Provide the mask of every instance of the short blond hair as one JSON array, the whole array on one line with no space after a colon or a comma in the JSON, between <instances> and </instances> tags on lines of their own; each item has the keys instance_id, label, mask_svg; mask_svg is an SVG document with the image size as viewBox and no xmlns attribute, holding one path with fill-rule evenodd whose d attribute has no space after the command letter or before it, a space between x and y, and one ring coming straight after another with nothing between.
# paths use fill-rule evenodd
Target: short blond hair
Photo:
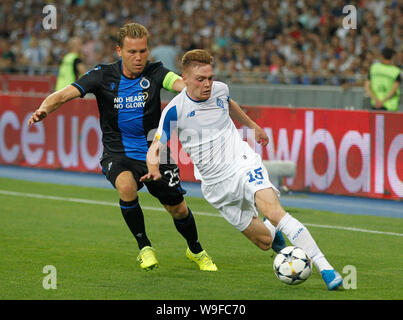
<instances>
[{"instance_id":1,"label":"short blond hair","mask_svg":"<svg viewBox=\"0 0 403 320\"><path fill-rule=\"evenodd\" d=\"M117 37L118 46L123 47L123 43L126 36L127 37L136 39L140 39L144 37L150 38L149 37L149 33L147 29L142 25L138 23L127 23L120 28Z\"/></svg>"},{"instance_id":2,"label":"short blond hair","mask_svg":"<svg viewBox=\"0 0 403 320\"><path fill-rule=\"evenodd\" d=\"M189 67L192 66L200 64L208 64L212 65L213 63L213 58L211 54L208 51L200 49L195 49L190 51L186 52L182 58L182 71L183 71Z\"/></svg>"}]
</instances>

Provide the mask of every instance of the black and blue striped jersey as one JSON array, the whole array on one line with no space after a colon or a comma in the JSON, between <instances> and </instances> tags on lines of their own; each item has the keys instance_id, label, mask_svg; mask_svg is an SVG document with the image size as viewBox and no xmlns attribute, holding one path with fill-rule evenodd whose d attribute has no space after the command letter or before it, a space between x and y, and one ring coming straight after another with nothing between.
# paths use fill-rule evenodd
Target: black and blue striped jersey
<instances>
[{"instance_id":1,"label":"black and blue striped jersey","mask_svg":"<svg viewBox=\"0 0 403 320\"><path fill-rule=\"evenodd\" d=\"M96 96L100 117L100 124L102 132L102 140L104 148L104 156L123 154L130 158L145 161L148 149L153 139L161 114L160 89L164 88L171 90L173 82L180 77L164 67L161 62L148 62L140 76L134 79L126 78L122 71L122 63L121 60L113 63L100 65L89 71L72 84L81 92L81 98L88 93L92 93Z\"/></svg>"}]
</instances>

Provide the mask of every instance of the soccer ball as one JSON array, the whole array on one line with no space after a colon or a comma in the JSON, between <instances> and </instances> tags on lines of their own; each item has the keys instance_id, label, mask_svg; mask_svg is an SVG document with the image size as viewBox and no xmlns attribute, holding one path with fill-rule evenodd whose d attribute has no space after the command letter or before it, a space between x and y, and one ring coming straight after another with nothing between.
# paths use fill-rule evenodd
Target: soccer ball
<instances>
[{"instance_id":1,"label":"soccer ball","mask_svg":"<svg viewBox=\"0 0 403 320\"><path fill-rule=\"evenodd\" d=\"M277 255L274 261L273 265L274 271L278 279L284 283L290 285L294 285L299 284L305 281L311 275L312 269L312 264L311 260L307 255L305 251L300 248L293 246L288 246L280 251Z\"/></svg>"}]
</instances>

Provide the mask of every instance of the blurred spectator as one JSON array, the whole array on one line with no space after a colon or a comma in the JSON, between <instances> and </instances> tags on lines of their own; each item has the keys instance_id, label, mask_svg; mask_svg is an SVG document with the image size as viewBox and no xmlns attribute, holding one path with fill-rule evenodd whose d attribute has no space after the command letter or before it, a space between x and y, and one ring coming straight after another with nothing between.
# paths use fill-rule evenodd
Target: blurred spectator
<instances>
[{"instance_id":1,"label":"blurred spectator","mask_svg":"<svg viewBox=\"0 0 403 320\"><path fill-rule=\"evenodd\" d=\"M399 0L213 0L147 0L137 1L135 6L128 0L57 0L53 1L57 9L57 30L42 31L43 1L31 0L1 0L0 5L0 37L7 39L7 47L14 55L16 66L28 65L32 71L38 63L41 67L58 66L65 52L69 37L77 36L83 39L84 60L88 66L102 62L111 62L117 58L111 42L116 36L117 28L124 23L135 21L145 25L153 35L150 47L156 60L165 60L168 67L181 56L184 51L199 48L207 49L215 55L217 62L216 70L223 76L233 76L237 73L266 73L266 76L237 76L237 80L252 79L301 84L319 83L330 84L364 80L370 64L379 57L384 47L392 47L396 52L396 64L401 67L402 63L403 27L403 2ZM342 22L345 17L343 10L344 5L354 5L357 13L357 29L345 29ZM165 43L165 39L169 42L170 48L161 49L160 45ZM39 46L34 46L35 41L39 41Z\"/></svg>"},{"instance_id":2,"label":"blurred spectator","mask_svg":"<svg viewBox=\"0 0 403 320\"><path fill-rule=\"evenodd\" d=\"M74 82L86 72L86 68L81 57L81 53L82 43L81 39L77 37L74 37L69 40L68 47L69 45L69 51L63 58L60 66L57 80L55 90L57 91L62 89Z\"/></svg>"},{"instance_id":3,"label":"blurred spectator","mask_svg":"<svg viewBox=\"0 0 403 320\"><path fill-rule=\"evenodd\" d=\"M10 45L6 39L1 39L0 37L0 70L1 70L6 73L15 73L16 71L15 64L16 58L10 47Z\"/></svg>"},{"instance_id":4,"label":"blurred spectator","mask_svg":"<svg viewBox=\"0 0 403 320\"><path fill-rule=\"evenodd\" d=\"M156 61L161 61L164 65L167 68L175 72L178 72L177 61L178 53L178 49L169 43L171 42L164 37L163 37L160 43L150 51L151 55L152 58Z\"/></svg>"},{"instance_id":5,"label":"blurred spectator","mask_svg":"<svg viewBox=\"0 0 403 320\"><path fill-rule=\"evenodd\" d=\"M395 55L395 51L391 48L383 48L381 61L373 64L369 70L368 79L365 83L365 90L371 99L372 109L375 110L398 111L399 107L401 76L401 69L393 65L393 56Z\"/></svg>"},{"instance_id":6,"label":"blurred spectator","mask_svg":"<svg viewBox=\"0 0 403 320\"><path fill-rule=\"evenodd\" d=\"M33 69L40 66L44 64L48 56L48 52L45 47L43 47L39 46L39 43L37 38L36 37L32 37L29 44L28 48L24 50L23 55L23 59L24 64L29 65L30 69L29 68L29 73L33 73Z\"/></svg>"}]
</instances>

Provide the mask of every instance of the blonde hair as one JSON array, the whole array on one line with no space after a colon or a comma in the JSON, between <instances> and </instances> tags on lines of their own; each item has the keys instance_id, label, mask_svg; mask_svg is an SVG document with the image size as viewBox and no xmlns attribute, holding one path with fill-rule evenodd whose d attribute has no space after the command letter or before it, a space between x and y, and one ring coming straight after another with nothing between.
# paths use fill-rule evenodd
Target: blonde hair
<instances>
[{"instance_id":1,"label":"blonde hair","mask_svg":"<svg viewBox=\"0 0 403 320\"><path fill-rule=\"evenodd\" d=\"M118 46L123 47L123 43L126 36L127 37L136 39L140 39L144 37L150 38L149 37L149 33L147 29L142 25L137 23L127 23L120 28L117 37Z\"/></svg>"},{"instance_id":2,"label":"blonde hair","mask_svg":"<svg viewBox=\"0 0 403 320\"><path fill-rule=\"evenodd\" d=\"M186 52L182 58L182 71L183 71L189 67L192 66L199 64L208 64L212 65L213 63L213 58L211 54L208 51L200 49L195 49L190 51Z\"/></svg>"}]
</instances>

